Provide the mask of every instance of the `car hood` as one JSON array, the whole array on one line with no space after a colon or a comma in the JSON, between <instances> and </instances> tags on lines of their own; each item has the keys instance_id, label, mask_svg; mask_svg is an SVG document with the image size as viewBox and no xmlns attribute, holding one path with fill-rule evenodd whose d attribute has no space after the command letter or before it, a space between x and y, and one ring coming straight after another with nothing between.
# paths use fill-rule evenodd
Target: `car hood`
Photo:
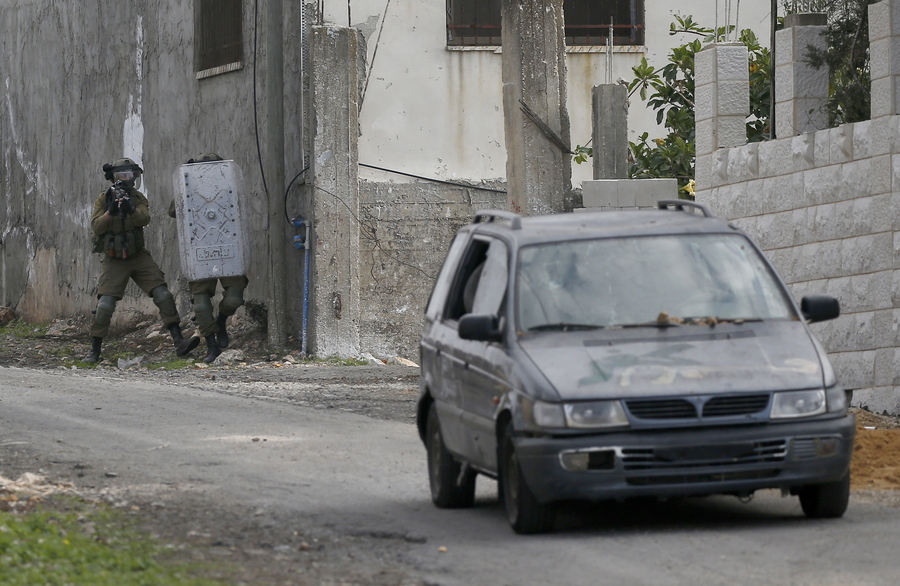
<instances>
[{"instance_id":1,"label":"car hood","mask_svg":"<svg viewBox=\"0 0 900 586\"><path fill-rule=\"evenodd\" d=\"M685 395L730 392L755 392L814 388L823 386L822 360L804 324L797 321L773 321L715 326L684 326L662 329L648 328L559 333L545 333L520 337L520 346L555 388L562 400L635 396Z\"/></svg>"}]
</instances>

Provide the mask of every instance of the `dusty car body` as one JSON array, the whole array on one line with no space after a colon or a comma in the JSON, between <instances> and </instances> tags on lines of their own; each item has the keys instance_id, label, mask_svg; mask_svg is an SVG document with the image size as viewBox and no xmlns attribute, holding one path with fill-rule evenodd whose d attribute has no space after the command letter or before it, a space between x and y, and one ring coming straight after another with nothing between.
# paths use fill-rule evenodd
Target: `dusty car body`
<instances>
[{"instance_id":1,"label":"dusty car body","mask_svg":"<svg viewBox=\"0 0 900 586\"><path fill-rule=\"evenodd\" d=\"M556 502L574 499L594 500L727 494L745 497L762 488L778 488L799 498L807 517L840 517L847 507L855 422L828 358L806 323L838 317L837 300L823 296L805 297L798 308L771 264L747 235L698 204L679 200L660 203L658 210L585 213L527 217L496 211L481 212L455 236L427 306L420 345L421 372L417 424L427 452L432 501L441 508L472 506L477 475L497 478L512 528L519 533L543 532L553 528Z\"/></svg>"}]
</instances>

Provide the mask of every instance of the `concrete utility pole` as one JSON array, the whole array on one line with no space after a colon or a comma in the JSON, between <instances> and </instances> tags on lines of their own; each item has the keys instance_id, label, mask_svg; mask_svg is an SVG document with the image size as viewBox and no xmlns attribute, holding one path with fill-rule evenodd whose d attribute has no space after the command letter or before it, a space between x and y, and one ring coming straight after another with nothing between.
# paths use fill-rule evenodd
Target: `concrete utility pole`
<instances>
[{"instance_id":1,"label":"concrete utility pole","mask_svg":"<svg viewBox=\"0 0 900 586\"><path fill-rule=\"evenodd\" d=\"M508 204L511 211L529 215L556 213L571 210L571 164L569 119L566 107L566 72L563 0L501 0L502 30L503 94L507 158Z\"/></svg>"},{"instance_id":2,"label":"concrete utility pole","mask_svg":"<svg viewBox=\"0 0 900 586\"><path fill-rule=\"evenodd\" d=\"M285 191L283 77L283 29L284 17L282 0L267 0L267 7L267 84L267 122L268 194L268 265L269 271L268 294L268 343L276 348L284 346L287 338L285 284L286 276L286 223L283 218L283 195Z\"/></svg>"}]
</instances>

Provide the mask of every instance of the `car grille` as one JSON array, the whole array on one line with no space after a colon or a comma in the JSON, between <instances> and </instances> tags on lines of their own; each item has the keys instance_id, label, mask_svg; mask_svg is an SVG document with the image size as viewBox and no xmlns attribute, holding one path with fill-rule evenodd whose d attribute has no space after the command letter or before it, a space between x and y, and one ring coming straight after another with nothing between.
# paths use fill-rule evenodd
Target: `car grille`
<instances>
[{"instance_id":1,"label":"car grille","mask_svg":"<svg viewBox=\"0 0 900 586\"><path fill-rule=\"evenodd\" d=\"M625 471L640 470L651 470L682 469L694 467L710 467L783 462L787 456L788 442L784 439L752 442L736 444L702 445L659 448L621 448L621 460Z\"/></svg>"},{"instance_id":2,"label":"car grille","mask_svg":"<svg viewBox=\"0 0 900 586\"><path fill-rule=\"evenodd\" d=\"M625 402L631 414L638 419L657 420L682 419L697 419L700 408L701 418L711 418L750 415L760 413L766 410L769 404L769 394L755 394L751 395L736 395L705 397L699 397L694 401L689 401L685 399L633 399Z\"/></svg>"},{"instance_id":3,"label":"car grille","mask_svg":"<svg viewBox=\"0 0 900 586\"><path fill-rule=\"evenodd\" d=\"M675 475L653 476L630 477L626 480L629 485L638 486L685 484L689 484L746 480L752 480L773 478L781 472L777 469L760 470L711 474L681 474Z\"/></svg>"}]
</instances>

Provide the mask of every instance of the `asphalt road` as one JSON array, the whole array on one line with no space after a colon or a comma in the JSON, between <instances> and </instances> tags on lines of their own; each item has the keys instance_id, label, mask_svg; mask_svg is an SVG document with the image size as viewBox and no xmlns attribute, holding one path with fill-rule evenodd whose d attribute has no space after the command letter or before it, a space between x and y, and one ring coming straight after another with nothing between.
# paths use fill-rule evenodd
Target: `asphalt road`
<instances>
[{"instance_id":1,"label":"asphalt road","mask_svg":"<svg viewBox=\"0 0 900 586\"><path fill-rule=\"evenodd\" d=\"M480 477L477 507L469 510L444 511L433 508L428 495L424 450L412 424L145 380L118 380L89 374L0 368L0 453L23 446L51 462L72 462L100 472L121 490L187 490L225 501L242 502L277 515L300 514L341 534L404 535L397 560L427 584L746 584L879 585L900 583L900 561L896 556L900 535L900 509L854 498L843 520L812 521L805 518L796 499L765 491L747 504L732 498L690 499L665 503L631 503L568 507L563 513L557 533L539 536L515 536L496 502L496 483Z\"/></svg>"}]
</instances>

